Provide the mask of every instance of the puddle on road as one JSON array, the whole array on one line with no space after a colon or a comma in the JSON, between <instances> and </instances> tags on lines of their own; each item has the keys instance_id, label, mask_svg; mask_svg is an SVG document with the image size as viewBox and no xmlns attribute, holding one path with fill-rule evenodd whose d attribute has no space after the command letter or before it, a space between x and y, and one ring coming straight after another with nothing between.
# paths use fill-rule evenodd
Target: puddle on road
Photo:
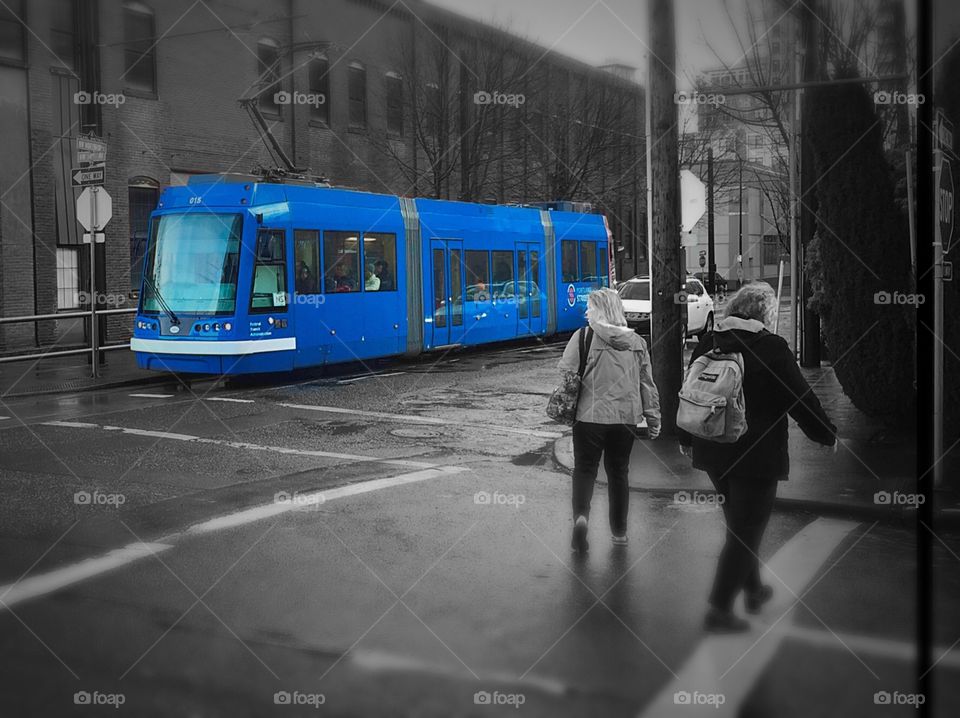
<instances>
[{"instance_id":1,"label":"puddle on road","mask_svg":"<svg viewBox=\"0 0 960 718\"><path fill-rule=\"evenodd\" d=\"M511 459L512 464L518 466L543 466L552 462L553 458L553 441L549 441L540 448L516 456Z\"/></svg>"}]
</instances>

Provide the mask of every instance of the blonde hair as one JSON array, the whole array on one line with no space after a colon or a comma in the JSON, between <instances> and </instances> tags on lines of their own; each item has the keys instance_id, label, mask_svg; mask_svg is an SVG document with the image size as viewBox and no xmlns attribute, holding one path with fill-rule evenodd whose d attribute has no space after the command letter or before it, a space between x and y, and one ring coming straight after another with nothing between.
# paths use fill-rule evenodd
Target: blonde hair
<instances>
[{"instance_id":1,"label":"blonde hair","mask_svg":"<svg viewBox=\"0 0 960 718\"><path fill-rule=\"evenodd\" d=\"M778 310L775 291L771 285L762 281L753 281L740 288L729 300L725 310L725 317L736 315L761 321L768 329L773 327L777 311Z\"/></svg>"},{"instance_id":2,"label":"blonde hair","mask_svg":"<svg viewBox=\"0 0 960 718\"><path fill-rule=\"evenodd\" d=\"M590 320L617 326L628 326L620 296L615 290L608 288L600 288L589 293L587 302Z\"/></svg>"}]
</instances>

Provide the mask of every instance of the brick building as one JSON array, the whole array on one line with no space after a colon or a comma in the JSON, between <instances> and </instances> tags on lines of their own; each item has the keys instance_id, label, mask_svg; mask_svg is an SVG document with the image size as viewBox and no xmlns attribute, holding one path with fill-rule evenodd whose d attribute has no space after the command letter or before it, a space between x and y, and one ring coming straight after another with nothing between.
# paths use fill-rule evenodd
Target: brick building
<instances>
[{"instance_id":1,"label":"brick building","mask_svg":"<svg viewBox=\"0 0 960 718\"><path fill-rule=\"evenodd\" d=\"M76 189L70 185L78 134L91 132L107 142L105 188L113 198L113 219L99 248L97 291L113 304L134 304L149 215L162 188L198 173L247 171L278 166L238 99L253 101L293 164L327 177L332 184L379 192L491 202L520 202L559 199L585 200L607 214L618 249L618 272L631 274L645 269L643 200L643 91L619 65L615 72L586 65L510 34L415 0L395 4L378 0L211 0L205 3L171 0L8 0L0 12L0 132L5 146L0 171L0 316L17 316L77 309L89 287L89 251L75 217ZM0 352L54 344L65 346L85 341L83 323L76 320L0 326ZM125 340L130 317L110 318L108 340Z\"/></svg>"}]
</instances>

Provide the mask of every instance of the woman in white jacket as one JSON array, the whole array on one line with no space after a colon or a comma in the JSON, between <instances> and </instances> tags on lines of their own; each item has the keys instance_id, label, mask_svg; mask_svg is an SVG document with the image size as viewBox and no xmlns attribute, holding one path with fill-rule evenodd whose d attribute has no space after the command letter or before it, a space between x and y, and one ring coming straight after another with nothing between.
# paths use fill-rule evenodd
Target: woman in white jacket
<instances>
[{"instance_id":1,"label":"woman in white jacket","mask_svg":"<svg viewBox=\"0 0 960 718\"><path fill-rule=\"evenodd\" d=\"M582 553L588 549L587 530L591 498L601 456L608 479L609 521L614 545L626 545L627 518L629 502L628 468L637 426L645 417L651 439L656 438L660 430L660 409L658 392L652 378L651 364L646 342L627 325L619 295L613 289L603 288L589 294L586 315L593 335L588 352L573 431L575 465L573 475L573 510L574 522L572 550ZM577 372L579 365L579 331L568 342L558 367L562 372Z\"/></svg>"}]
</instances>

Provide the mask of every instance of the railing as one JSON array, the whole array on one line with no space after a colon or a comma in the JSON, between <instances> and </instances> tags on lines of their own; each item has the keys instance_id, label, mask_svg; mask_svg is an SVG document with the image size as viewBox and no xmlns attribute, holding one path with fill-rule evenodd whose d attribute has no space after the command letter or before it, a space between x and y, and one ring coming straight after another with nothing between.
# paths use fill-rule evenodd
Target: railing
<instances>
[{"instance_id":1,"label":"railing","mask_svg":"<svg viewBox=\"0 0 960 718\"><path fill-rule=\"evenodd\" d=\"M20 361L39 360L48 358L87 354L91 354L92 376L96 378L99 373L99 367L98 360L100 352L121 349L129 349L130 343L99 345L97 319L102 316L136 313L137 308L118 308L113 309L78 311L37 315L10 317L0 317L0 325L17 323L78 318L89 318L91 322L91 339L90 346L78 349L58 350L52 350L0 357L0 364Z\"/></svg>"}]
</instances>

